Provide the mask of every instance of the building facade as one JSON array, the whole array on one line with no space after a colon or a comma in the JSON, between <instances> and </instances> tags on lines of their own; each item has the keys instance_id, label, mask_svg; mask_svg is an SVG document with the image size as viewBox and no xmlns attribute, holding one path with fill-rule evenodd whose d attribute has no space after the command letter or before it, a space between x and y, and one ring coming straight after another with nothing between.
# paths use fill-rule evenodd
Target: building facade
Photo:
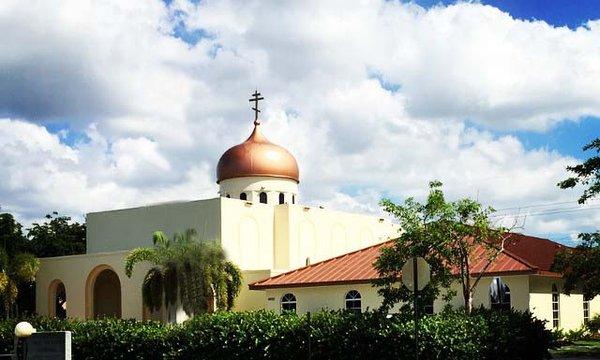
<instances>
[{"instance_id":1,"label":"building facade","mask_svg":"<svg viewBox=\"0 0 600 360\"><path fill-rule=\"evenodd\" d=\"M481 274L481 278L477 285L473 294L473 306L502 309L512 308L523 311L529 311L536 317L546 321L547 328L578 329L595 314L600 313L600 297L587 300L579 293L574 293L569 296L562 293L563 281L560 274L550 271L555 256L564 246L549 240L518 234L509 234L514 239L507 243L503 251L488 265L488 258L482 257L471 263L471 272L473 280ZM379 276L373 264L379 255L381 247L391 245L390 241L362 249L252 283L249 287L258 292L263 292L265 307L276 312L293 311L300 313L313 312L325 309L335 310L342 309L361 311L379 308L383 299L377 293L377 289L371 283ZM465 307L459 282L452 284L452 290L457 294L448 303L440 298L434 300L426 308L430 313L439 312L447 305L457 308Z\"/></svg>"},{"instance_id":2,"label":"building facade","mask_svg":"<svg viewBox=\"0 0 600 360\"><path fill-rule=\"evenodd\" d=\"M183 321L187 316L179 309L166 309L159 314L148 314L143 307L142 294L142 281L150 266L143 264L136 268L131 279L125 275L124 260L130 250L139 247L152 247L152 233L160 230L171 236L191 228L196 230L202 239L219 241L229 259L241 268L244 283L234 309L247 310L265 308L262 293L248 290L248 284L271 276L390 239L397 233L398 227L386 219L301 205L298 186L300 177L296 160L288 151L268 141L262 133L260 123L255 121L253 132L246 141L227 150L220 159L217 169L217 181L219 185L219 197L205 200L161 204L87 214L87 254L42 259L36 282L37 313L44 315L65 316L77 318L93 318L103 316L143 319L151 317L169 321Z\"/></svg>"}]
</instances>

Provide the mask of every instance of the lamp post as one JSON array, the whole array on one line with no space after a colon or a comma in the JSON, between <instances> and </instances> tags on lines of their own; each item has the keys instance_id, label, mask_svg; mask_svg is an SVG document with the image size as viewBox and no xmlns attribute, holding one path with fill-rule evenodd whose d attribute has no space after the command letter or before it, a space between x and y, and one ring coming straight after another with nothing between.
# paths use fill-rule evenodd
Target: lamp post
<instances>
[{"instance_id":1,"label":"lamp post","mask_svg":"<svg viewBox=\"0 0 600 360\"><path fill-rule=\"evenodd\" d=\"M0 358L11 359L18 360L18 345L20 339L24 339L32 335L36 330L30 323L26 322L20 322L15 326L14 335L14 342L13 349L12 353L6 354L0 354Z\"/></svg>"}]
</instances>

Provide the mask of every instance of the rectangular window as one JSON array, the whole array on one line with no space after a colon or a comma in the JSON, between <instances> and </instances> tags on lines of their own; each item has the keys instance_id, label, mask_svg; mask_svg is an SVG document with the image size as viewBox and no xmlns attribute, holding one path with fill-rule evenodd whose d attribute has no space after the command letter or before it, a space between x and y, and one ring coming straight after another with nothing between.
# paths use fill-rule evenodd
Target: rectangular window
<instances>
[{"instance_id":1,"label":"rectangular window","mask_svg":"<svg viewBox=\"0 0 600 360\"><path fill-rule=\"evenodd\" d=\"M560 325L560 301L558 289L557 289L556 285L552 285L552 318L553 316L552 323L554 328L558 328Z\"/></svg>"},{"instance_id":2,"label":"rectangular window","mask_svg":"<svg viewBox=\"0 0 600 360\"><path fill-rule=\"evenodd\" d=\"M583 318L584 324L587 324L589 320L590 311L589 310L589 299L585 297L584 296L583 305Z\"/></svg>"}]
</instances>

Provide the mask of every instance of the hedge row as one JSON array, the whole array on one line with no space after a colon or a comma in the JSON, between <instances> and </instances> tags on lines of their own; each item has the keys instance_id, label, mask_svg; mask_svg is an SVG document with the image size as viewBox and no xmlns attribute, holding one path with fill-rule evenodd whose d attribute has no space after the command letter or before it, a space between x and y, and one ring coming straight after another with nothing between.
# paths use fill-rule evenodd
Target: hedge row
<instances>
[{"instance_id":1,"label":"hedge row","mask_svg":"<svg viewBox=\"0 0 600 360\"><path fill-rule=\"evenodd\" d=\"M92 321L62 320L43 318L28 319L40 331L69 330L73 332L73 359L336 359L414 359L413 324L409 315L396 315L390 318L377 312L358 314L343 312L321 312L310 316L280 315L265 311L242 313L226 312L196 317L180 325L164 325L154 322L109 319ZM480 309L470 316L459 313L446 313L423 318L420 322L420 359L547 359L551 340L550 332L544 329L544 323L532 317L529 313L515 312L496 312ZM16 321L0 322L0 351L8 351L12 345L12 334Z\"/></svg>"}]
</instances>

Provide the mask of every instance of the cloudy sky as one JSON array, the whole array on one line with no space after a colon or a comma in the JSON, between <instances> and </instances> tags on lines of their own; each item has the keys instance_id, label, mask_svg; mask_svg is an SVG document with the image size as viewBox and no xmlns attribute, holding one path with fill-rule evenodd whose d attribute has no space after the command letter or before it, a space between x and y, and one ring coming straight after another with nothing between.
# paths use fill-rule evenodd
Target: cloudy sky
<instances>
[{"instance_id":1,"label":"cloudy sky","mask_svg":"<svg viewBox=\"0 0 600 360\"><path fill-rule=\"evenodd\" d=\"M591 1L533 1L447 2L349 1L196 1L172 0L41 1L3 0L0 7L0 206L28 224L54 209L81 220L86 212L154 203L216 196L215 164L226 148L244 140L251 131L252 117L247 98L257 87L266 98L263 114L264 132L271 140L288 148L300 162L302 202L344 210L378 213L377 201L384 196L400 201L409 196L423 197L430 179L442 180L450 198L473 197L500 210L498 219L517 223L521 231L569 243L573 234L599 227L600 201L580 208L575 202L580 191L559 190L555 184L566 176L565 167L589 156L580 148L600 133L600 6Z\"/></svg>"}]
</instances>

